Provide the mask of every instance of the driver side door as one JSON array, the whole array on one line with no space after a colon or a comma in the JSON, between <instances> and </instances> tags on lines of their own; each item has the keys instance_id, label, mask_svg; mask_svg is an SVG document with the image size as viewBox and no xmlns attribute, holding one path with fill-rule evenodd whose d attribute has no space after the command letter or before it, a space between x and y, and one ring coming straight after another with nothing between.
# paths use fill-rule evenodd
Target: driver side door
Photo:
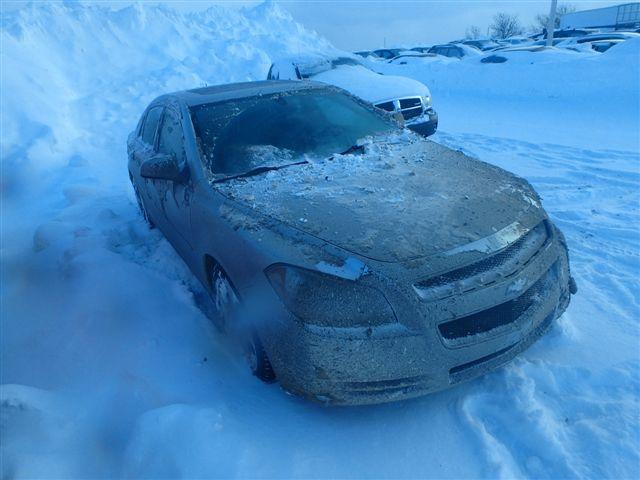
<instances>
[{"instance_id":1,"label":"driver side door","mask_svg":"<svg viewBox=\"0 0 640 480\"><path fill-rule=\"evenodd\" d=\"M180 116L174 108L166 106L158 133L157 152L174 158L180 169L185 172L182 180L176 180L154 179L155 189L157 193L159 203L167 228L165 234L181 253L187 253L192 247L190 216L191 199L193 192L193 185L186 157L183 130Z\"/></svg>"}]
</instances>

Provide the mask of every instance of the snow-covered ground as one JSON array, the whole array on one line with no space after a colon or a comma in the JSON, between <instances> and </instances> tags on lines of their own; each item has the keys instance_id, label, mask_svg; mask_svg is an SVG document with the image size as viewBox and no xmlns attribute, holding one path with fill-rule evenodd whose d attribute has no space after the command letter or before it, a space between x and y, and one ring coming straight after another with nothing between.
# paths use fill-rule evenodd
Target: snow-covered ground
<instances>
[{"instance_id":1,"label":"snow-covered ground","mask_svg":"<svg viewBox=\"0 0 640 480\"><path fill-rule=\"evenodd\" d=\"M125 139L146 103L160 93L193 86L265 78L271 58L332 48L326 41L299 25L272 3L239 12L217 8L199 15L180 14L169 8L133 7L116 12L73 4L36 4L1 17L2 178L0 459L2 477L438 477L637 478L640 474L640 298L640 104L640 44L629 42L602 55L523 57L500 64L427 62L423 65L381 66L428 83L442 123L435 140L525 176L539 190L548 212L567 235L579 293L549 334L509 365L476 381L430 396L406 402L359 408L326 408L300 400L253 379L236 347L220 335L198 307L199 288L182 262L158 232L148 230L137 212L126 174Z\"/></svg>"}]
</instances>

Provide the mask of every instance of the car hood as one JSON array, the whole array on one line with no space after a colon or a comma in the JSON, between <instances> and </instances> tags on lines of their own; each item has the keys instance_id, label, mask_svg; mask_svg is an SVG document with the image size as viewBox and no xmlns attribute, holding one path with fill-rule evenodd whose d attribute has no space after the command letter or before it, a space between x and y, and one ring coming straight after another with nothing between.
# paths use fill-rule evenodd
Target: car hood
<instances>
[{"instance_id":1,"label":"car hood","mask_svg":"<svg viewBox=\"0 0 640 480\"><path fill-rule=\"evenodd\" d=\"M340 66L334 69L329 70L313 76L312 80L338 86L371 103L377 103L405 97L420 96L426 96L431 95L427 86L416 80L405 77L389 75L382 75L374 72L362 66Z\"/></svg>"},{"instance_id":2,"label":"car hood","mask_svg":"<svg viewBox=\"0 0 640 480\"><path fill-rule=\"evenodd\" d=\"M396 142L374 142L367 144L365 154L340 155L255 176L218 183L216 187L225 196L269 217L357 255L384 262L402 262L441 253L453 254L480 248L478 242L501 231L512 232L523 226L530 228L545 217L537 196L526 181L503 170L405 132L401 136L411 140L396 138Z\"/></svg>"}]
</instances>

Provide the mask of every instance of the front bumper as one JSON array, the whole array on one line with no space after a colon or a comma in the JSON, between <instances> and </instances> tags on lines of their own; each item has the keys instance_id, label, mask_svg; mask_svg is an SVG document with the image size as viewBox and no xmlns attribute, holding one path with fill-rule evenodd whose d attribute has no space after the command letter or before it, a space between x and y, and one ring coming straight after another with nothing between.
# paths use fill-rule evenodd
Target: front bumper
<instances>
[{"instance_id":1,"label":"front bumper","mask_svg":"<svg viewBox=\"0 0 640 480\"><path fill-rule=\"evenodd\" d=\"M554 319L561 315L569 304L571 284L566 249L557 234L533 260L507 281L442 301L442 306L433 301L427 306L415 298L415 305L404 308L392 301L399 323L370 329L333 329L307 325L295 320L289 320L275 333L266 337L264 342L277 375L284 389L304 397L325 403L354 405L387 402L419 396L446 388L481 375L505 363L527 348L548 330ZM461 341L451 342L442 335L438 327L447 318L458 317L515 299L536 287L536 301L514 321L476 337L467 337ZM423 316L421 327L416 329L409 316ZM514 284L523 285L518 293L513 293Z\"/></svg>"},{"instance_id":2,"label":"front bumper","mask_svg":"<svg viewBox=\"0 0 640 480\"><path fill-rule=\"evenodd\" d=\"M436 111L431 108L424 114L418 118L414 120L406 122L406 127L419 134L427 137L435 133L437 129L438 125L438 115Z\"/></svg>"}]
</instances>

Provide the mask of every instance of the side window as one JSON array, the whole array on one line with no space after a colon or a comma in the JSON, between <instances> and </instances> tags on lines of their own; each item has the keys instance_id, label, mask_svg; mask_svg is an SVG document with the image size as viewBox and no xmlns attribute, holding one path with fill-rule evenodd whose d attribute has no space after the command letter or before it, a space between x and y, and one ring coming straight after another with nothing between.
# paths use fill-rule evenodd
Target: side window
<instances>
[{"instance_id":1,"label":"side window","mask_svg":"<svg viewBox=\"0 0 640 480\"><path fill-rule=\"evenodd\" d=\"M173 154L180 165L186 160L185 156L184 143L181 124L175 113L170 109L166 109L159 135L158 152L168 154Z\"/></svg>"},{"instance_id":2,"label":"side window","mask_svg":"<svg viewBox=\"0 0 640 480\"><path fill-rule=\"evenodd\" d=\"M154 138L162 110L162 107L154 107L148 111L144 124L142 131L142 140L146 143L150 145L154 145Z\"/></svg>"}]
</instances>

